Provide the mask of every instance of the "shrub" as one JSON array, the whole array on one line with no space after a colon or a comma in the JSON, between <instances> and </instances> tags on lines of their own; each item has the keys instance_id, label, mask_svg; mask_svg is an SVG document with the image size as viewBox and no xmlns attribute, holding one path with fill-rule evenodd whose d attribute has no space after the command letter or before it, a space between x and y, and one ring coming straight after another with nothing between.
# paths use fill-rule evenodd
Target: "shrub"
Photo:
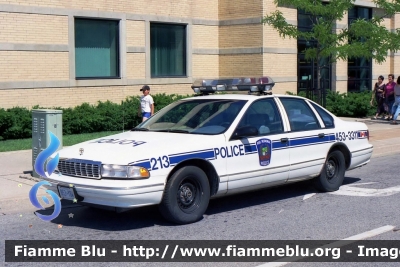
<instances>
[{"instance_id":1,"label":"shrub","mask_svg":"<svg viewBox=\"0 0 400 267\"><path fill-rule=\"evenodd\" d=\"M345 93L333 92L328 89L326 96L326 108L331 112L337 116L342 117L365 117L374 114L376 108L370 106L371 92L366 91L359 93ZM306 92L301 92L297 95L301 96L306 97ZM286 92L286 94L291 95L296 95L290 92ZM310 99L315 101L310 92Z\"/></svg>"},{"instance_id":2,"label":"shrub","mask_svg":"<svg viewBox=\"0 0 400 267\"><path fill-rule=\"evenodd\" d=\"M63 119L63 134L65 135L106 131L119 131L132 129L141 122L141 117L138 116L139 104L140 106L139 96L129 96L119 104L108 101L103 102L99 101L96 105L92 105L84 103L73 108L50 108L52 109L63 110L62 121ZM25 108L16 107L6 110L0 108L0 139L14 139L27 138L32 136L32 112ZM155 112L175 101L187 97L187 96L173 94L169 95L163 94L152 95L155 102ZM34 106L33 109L47 109L44 107Z\"/></svg>"},{"instance_id":3,"label":"shrub","mask_svg":"<svg viewBox=\"0 0 400 267\"><path fill-rule=\"evenodd\" d=\"M28 138L32 136L32 115L31 111L25 108L18 107L14 107L6 110L9 115L9 119L6 118L7 121L13 123L1 133L4 139L11 139Z\"/></svg>"},{"instance_id":4,"label":"shrub","mask_svg":"<svg viewBox=\"0 0 400 267\"><path fill-rule=\"evenodd\" d=\"M335 92L329 92L327 95L327 109L337 116L348 117L365 117L373 114L375 109L375 108L370 106L370 102L371 94L370 92L352 93L342 93L342 94Z\"/></svg>"},{"instance_id":5,"label":"shrub","mask_svg":"<svg viewBox=\"0 0 400 267\"><path fill-rule=\"evenodd\" d=\"M139 104L139 96L129 96L119 104L113 103L109 101L103 102L99 101L96 105L92 105L84 103L74 108L52 108L63 110L63 135L97 132L102 131L117 131L128 130L141 123L141 117L138 116ZM327 96L327 109L338 116L344 116L363 117L374 113L375 108L370 106L369 101L371 96L370 92L342 94L328 91ZM32 111L25 108L16 107L9 109L0 109L0 139L11 139L30 138L32 135ZM164 93L152 95L155 102L155 112L176 101L190 96L180 95L174 94L168 95ZM44 107L34 106L35 109ZM305 93L298 95L305 96ZM288 91L287 94L293 94Z\"/></svg>"},{"instance_id":6,"label":"shrub","mask_svg":"<svg viewBox=\"0 0 400 267\"><path fill-rule=\"evenodd\" d=\"M13 122L11 114L2 108L0 110L0 139L2 139L4 138L3 135L6 130L11 127L12 127L13 123Z\"/></svg>"},{"instance_id":7,"label":"shrub","mask_svg":"<svg viewBox=\"0 0 400 267\"><path fill-rule=\"evenodd\" d=\"M101 131L101 122L102 118L97 114L95 106L91 105L87 103L84 103L78 106L73 109L69 108L67 109L63 109L63 134L67 134L86 133Z\"/></svg>"},{"instance_id":8,"label":"shrub","mask_svg":"<svg viewBox=\"0 0 400 267\"><path fill-rule=\"evenodd\" d=\"M119 130L123 131L124 127L123 123L124 117L123 107L120 105L115 103L109 102L111 101L101 102L99 101L97 106L96 109L96 113L99 119L99 127L98 131L115 131Z\"/></svg>"},{"instance_id":9,"label":"shrub","mask_svg":"<svg viewBox=\"0 0 400 267\"><path fill-rule=\"evenodd\" d=\"M126 100L121 102L123 122L121 123L124 125L124 129L126 130L131 129L137 125L142 121L140 116L139 118L138 116L138 112L140 103L139 97L137 96L131 96L124 99Z\"/></svg>"}]
</instances>

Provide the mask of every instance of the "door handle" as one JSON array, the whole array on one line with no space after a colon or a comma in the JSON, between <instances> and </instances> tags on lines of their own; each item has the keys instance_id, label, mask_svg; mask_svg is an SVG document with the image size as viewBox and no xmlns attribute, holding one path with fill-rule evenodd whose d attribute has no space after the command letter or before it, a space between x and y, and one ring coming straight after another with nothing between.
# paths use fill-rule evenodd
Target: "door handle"
<instances>
[{"instance_id":1,"label":"door handle","mask_svg":"<svg viewBox=\"0 0 400 267\"><path fill-rule=\"evenodd\" d=\"M288 138L282 138L279 140L283 143L287 143L288 142Z\"/></svg>"},{"instance_id":2,"label":"door handle","mask_svg":"<svg viewBox=\"0 0 400 267\"><path fill-rule=\"evenodd\" d=\"M322 138L326 135L323 133L319 133L318 136L320 138Z\"/></svg>"}]
</instances>

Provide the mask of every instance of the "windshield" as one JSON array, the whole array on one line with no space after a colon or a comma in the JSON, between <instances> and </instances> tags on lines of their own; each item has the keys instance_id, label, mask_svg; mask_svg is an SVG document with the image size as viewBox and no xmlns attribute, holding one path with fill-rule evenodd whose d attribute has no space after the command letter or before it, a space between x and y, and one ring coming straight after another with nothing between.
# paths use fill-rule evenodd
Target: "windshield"
<instances>
[{"instance_id":1,"label":"windshield","mask_svg":"<svg viewBox=\"0 0 400 267\"><path fill-rule=\"evenodd\" d=\"M136 131L146 131L169 132L183 133L200 134L219 134L225 132L230 126L244 105L248 101L240 100L225 100L196 99L192 100L183 100L173 103L159 111L149 119L143 122L131 130Z\"/></svg>"}]
</instances>

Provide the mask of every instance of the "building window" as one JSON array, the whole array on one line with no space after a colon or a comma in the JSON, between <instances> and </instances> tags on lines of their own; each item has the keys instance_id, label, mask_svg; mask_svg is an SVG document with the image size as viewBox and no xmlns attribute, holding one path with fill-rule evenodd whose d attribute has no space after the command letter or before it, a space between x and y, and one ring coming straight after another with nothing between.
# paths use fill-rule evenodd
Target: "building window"
<instances>
[{"instance_id":1,"label":"building window","mask_svg":"<svg viewBox=\"0 0 400 267\"><path fill-rule=\"evenodd\" d=\"M151 23L150 26L150 38L151 60L151 77L186 77L186 25L169 24Z\"/></svg>"},{"instance_id":2,"label":"building window","mask_svg":"<svg viewBox=\"0 0 400 267\"><path fill-rule=\"evenodd\" d=\"M314 40L305 40L299 38L297 41L297 47L298 51L297 58L297 64L298 86L297 90L298 92L315 89L318 89L319 86L317 76L318 78L317 61L315 60L306 60L304 51L308 48L312 48L317 46L317 42ZM313 24L317 23L316 22L316 17L311 14L299 9L297 14L298 26L298 30L305 32L309 32L312 31ZM319 64L321 68L320 72L321 76L321 88L326 89L331 89L331 65L328 58L321 58Z\"/></svg>"},{"instance_id":3,"label":"building window","mask_svg":"<svg viewBox=\"0 0 400 267\"><path fill-rule=\"evenodd\" d=\"M111 20L85 19L81 18L75 18L75 74L77 79L120 78L119 63L119 21Z\"/></svg>"},{"instance_id":4,"label":"building window","mask_svg":"<svg viewBox=\"0 0 400 267\"><path fill-rule=\"evenodd\" d=\"M348 58L348 92L360 92L372 89L371 88L372 70L372 61L365 58ZM349 25L356 19L360 18L368 20L372 18L372 9L363 7L355 7L350 9L348 13L348 23Z\"/></svg>"}]
</instances>

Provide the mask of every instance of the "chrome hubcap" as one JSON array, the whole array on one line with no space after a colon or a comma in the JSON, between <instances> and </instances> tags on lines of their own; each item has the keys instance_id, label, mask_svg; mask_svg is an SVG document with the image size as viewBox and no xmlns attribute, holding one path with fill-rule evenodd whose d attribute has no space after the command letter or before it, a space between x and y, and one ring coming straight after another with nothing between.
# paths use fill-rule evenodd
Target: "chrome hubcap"
<instances>
[{"instance_id":1,"label":"chrome hubcap","mask_svg":"<svg viewBox=\"0 0 400 267\"><path fill-rule=\"evenodd\" d=\"M329 179L333 178L336 172L336 164L333 160L329 160L326 164L326 173L328 177L328 179Z\"/></svg>"},{"instance_id":2,"label":"chrome hubcap","mask_svg":"<svg viewBox=\"0 0 400 267\"><path fill-rule=\"evenodd\" d=\"M180 202L185 206L186 206L190 205L193 201L195 197L195 189L193 185L191 184L186 183L181 186L178 193Z\"/></svg>"}]
</instances>

